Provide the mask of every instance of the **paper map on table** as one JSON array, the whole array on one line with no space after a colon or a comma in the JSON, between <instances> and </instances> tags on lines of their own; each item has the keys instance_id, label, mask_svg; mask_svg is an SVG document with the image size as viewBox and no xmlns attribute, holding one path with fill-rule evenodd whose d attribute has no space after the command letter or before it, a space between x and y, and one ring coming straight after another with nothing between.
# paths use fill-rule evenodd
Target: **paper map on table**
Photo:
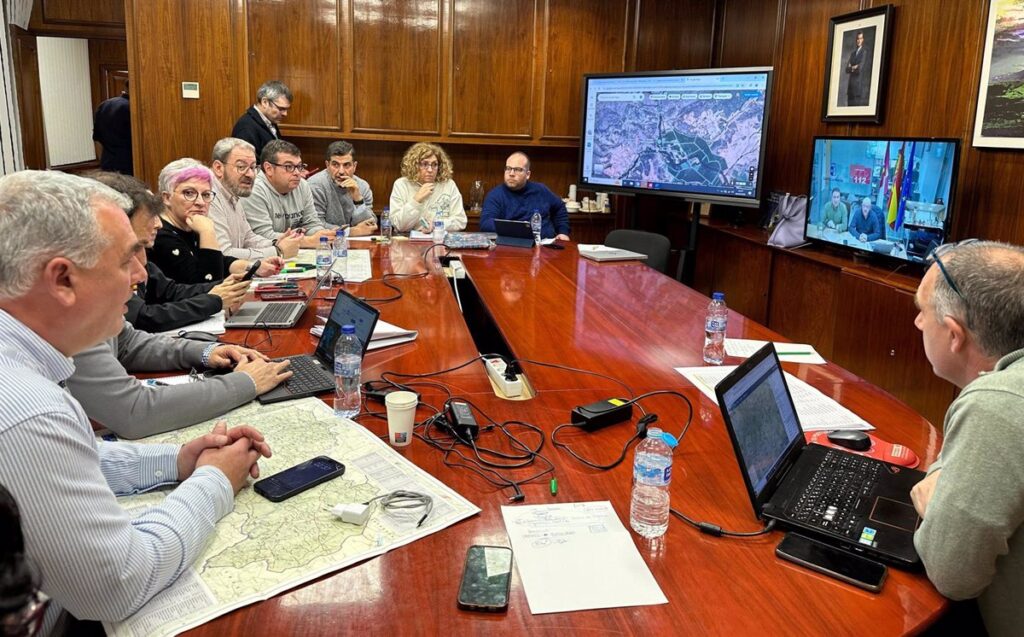
<instances>
[{"instance_id":1,"label":"paper map on table","mask_svg":"<svg viewBox=\"0 0 1024 637\"><path fill-rule=\"evenodd\" d=\"M321 454L330 456L347 465L344 475L280 503L271 503L247 487L236 497L234 510L218 522L213 537L196 562L178 580L125 621L103 626L111 636L173 635L199 625L239 607L271 597L313 579L419 539L479 512L476 506L389 448L386 443L357 423L334 416L333 411L318 399L310 398L266 406L254 402L226 414L229 426L246 423L262 431L273 451L273 457L260 462L262 476L268 476ZM421 528L416 527L421 511L401 516L375 508L365 527L344 523L327 511L336 504L361 502L399 488L432 495L434 507ZM212 429L213 421L149 438L145 442L182 443ZM156 492L121 498L121 505L134 514L160 503L166 492Z\"/></svg>"}]
</instances>

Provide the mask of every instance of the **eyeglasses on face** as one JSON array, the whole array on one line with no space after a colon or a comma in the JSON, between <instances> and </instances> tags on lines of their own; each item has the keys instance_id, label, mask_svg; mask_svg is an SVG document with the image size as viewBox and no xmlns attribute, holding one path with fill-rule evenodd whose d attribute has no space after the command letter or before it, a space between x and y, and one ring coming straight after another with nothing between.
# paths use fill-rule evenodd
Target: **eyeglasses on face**
<instances>
[{"instance_id":1,"label":"eyeglasses on face","mask_svg":"<svg viewBox=\"0 0 1024 637\"><path fill-rule=\"evenodd\" d=\"M439 163L436 161L422 161L418 163L419 168L427 170L437 170L439 167Z\"/></svg>"},{"instance_id":2,"label":"eyeglasses on face","mask_svg":"<svg viewBox=\"0 0 1024 637\"><path fill-rule=\"evenodd\" d=\"M977 241L977 239L971 238L956 242L943 244L935 247L927 255L925 260L927 264L935 263L938 267L946 282L959 298L966 303L966 299L956 283L946 268L941 259L944 254L949 255L956 247L968 245Z\"/></svg>"},{"instance_id":3,"label":"eyeglasses on face","mask_svg":"<svg viewBox=\"0 0 1024 637\"><path fill-rule=\"evenodd\" d=\"M193 188L186 188L178 192L186 201L194 202L200 197L204 203L210 203L215 198L216 194L214 191L206 191L200 192Z\"/></svg>"},{"instance_id":4,"label":"eyeglasses on face","mask_svg":"<svg viewBox=\"0 0 1024 637\"><path fill-rule=\"evenodd\" d=\"M259 164L255 163L236 162L233 166L238 173L243 174L250 172L256 172Z\"/></svg>"},{"instance_id":5,"label":"eyeglasses on face","mask_svg":"<svg viewBox=\"0 0 1024 637\"><path fill-rule=\"evenodd\" d=\"M308 164L305 163L295 164L288 163L284 164L280 164L272 162L267 162L274 166L282 168L289 174L293 173L297 170L301 172L304 171L308 168Z\"/></svg>"},{"instance_id":6,"label":"eyeglasses on face","mask_svg":"<svg viewBox=\"0 0 1024 637\"><path fill-rule=\"evenodd\" d=\"M526 173L526 168L521 167L509 166L505 166L504 170L506 173L521 174Z\"/></svg>"},{"instance_id":7,"label":"eyeglasses on face","mask_svg":"<svg viewBox=\"0 0 1024 637\"><path fill-rule=\"evenodd\" d=\"M271 100L267 100L268 103L279 111L283 113L287 113L290 108L290 103L286 105L282 105Z\"/></svg>"}]
</instances>

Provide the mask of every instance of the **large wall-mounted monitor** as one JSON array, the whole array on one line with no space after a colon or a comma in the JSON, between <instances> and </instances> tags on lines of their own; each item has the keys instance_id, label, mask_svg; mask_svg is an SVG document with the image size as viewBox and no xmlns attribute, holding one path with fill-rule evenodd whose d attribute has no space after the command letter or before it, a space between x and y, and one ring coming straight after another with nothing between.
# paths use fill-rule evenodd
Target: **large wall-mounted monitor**
<instances>
[{"instance_id":1,"label":"large wall-mounted monitor","mask_svg":"<svg viewBox=\"0 0 1024 637\"><path fill-rule=\"evenodd\" d=\"M694 200L754 207L760 204L772 74L771 68L736 68L612 74L589 74L584 76L579 184L588 189L677 196Z\"/></svg>"},{"instance_id":2,"label":"large wall-mounted monitor","mask_svg":"<svg viewBox=\"0 0 1024 637\"><path fill-rule=\"evenodd\" d=\"M946 241L950 225L958 162L959 140L928 138L871 138L815 137L805 231L806 239L911 262L923 262L930 250Z\"/></svg>"}]
</instances>

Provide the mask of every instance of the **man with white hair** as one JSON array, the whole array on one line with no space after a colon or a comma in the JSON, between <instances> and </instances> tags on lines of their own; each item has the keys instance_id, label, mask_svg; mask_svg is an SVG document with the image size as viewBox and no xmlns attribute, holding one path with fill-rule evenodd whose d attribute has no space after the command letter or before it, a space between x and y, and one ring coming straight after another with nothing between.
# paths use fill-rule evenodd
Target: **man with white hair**
<instances>
[{"instance_id":1,"label":"man with white hair","mask_svg":"<svg viewBox=\"0 0 1024 637\"><path fill-rule=\"evenodd\" d=\"M943 446L938 458L910 494L922 521L913 539L928 576L940 593L954 600L975 599L989 635L1019 635L1024 619L1021 592L1024 588L1024 435L1024 248L1001 243L968 240L938 247L929 256L930 265L914 297L920 311L914 323L922 333L925 353L936 375L962 389L945 414ZM966 617L969 611L962 606L956 608Z\"/></svg>"},{"instance_id":2,"label":"man with white hair","mask_svg":"<svg viewBox=\"0 0 1024 637\"><path fill-rule=\"evenodd\" d=\"M63 388L75 369L70 357L122 330L125 303L145 271L135 256L143 248L123 210L131 204L124 196L95 181L56 172L25 171L0 178L0 480L20 503L27 558L38 568L43 590L52 600L43 631L61 630L62 608L81 620L123 621L170 584L193 562L211 535L215 523L233 508L233 495L258 473L257 458L271 454L260 433L248 427L227 428L220 422L212 432L181 446L97 442L81 405ZM118 505L115 494L134 493L173 481L181 484L156 506L133 518Z\"/></svg>"}]
</instances>

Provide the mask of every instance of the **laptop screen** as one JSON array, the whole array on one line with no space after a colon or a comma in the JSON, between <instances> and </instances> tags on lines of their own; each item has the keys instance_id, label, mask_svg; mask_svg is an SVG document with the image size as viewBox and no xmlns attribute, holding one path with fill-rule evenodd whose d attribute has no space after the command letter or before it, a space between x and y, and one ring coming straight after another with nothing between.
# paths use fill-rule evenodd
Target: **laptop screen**
<instances>
[{"instance_id":1,"label":"laptop screen","mask_svg":"<svg viewBox=\"0 0 1024 637\"><path fill-rule=\"evenodd\" d=\"M801 437L802 433L792 400L786 387L783 372L773 351L766 356L755 355L751 359L752 367L725 389L719 400L727 423L731 430L739 459L755 497L759 499L773 473L780 465L796 438ZM741 366L735 373L740 373L745 366Z\"/></svg>"},{"instance_id":2,"label":"laptop screen","mask_svg":"<svg viewBox=\"0 0 1024 637\"><path fill-rule=\"evenodd\" d=\"M334 304L315 352L315 356L327 365L333 369L334 355L334 346L341 333L342 325L351 324L355 326L356 335L362 345L364 356L379 316L379 310L372 307L343 290L339 290Z\"/></svg>"}]
</instances>

